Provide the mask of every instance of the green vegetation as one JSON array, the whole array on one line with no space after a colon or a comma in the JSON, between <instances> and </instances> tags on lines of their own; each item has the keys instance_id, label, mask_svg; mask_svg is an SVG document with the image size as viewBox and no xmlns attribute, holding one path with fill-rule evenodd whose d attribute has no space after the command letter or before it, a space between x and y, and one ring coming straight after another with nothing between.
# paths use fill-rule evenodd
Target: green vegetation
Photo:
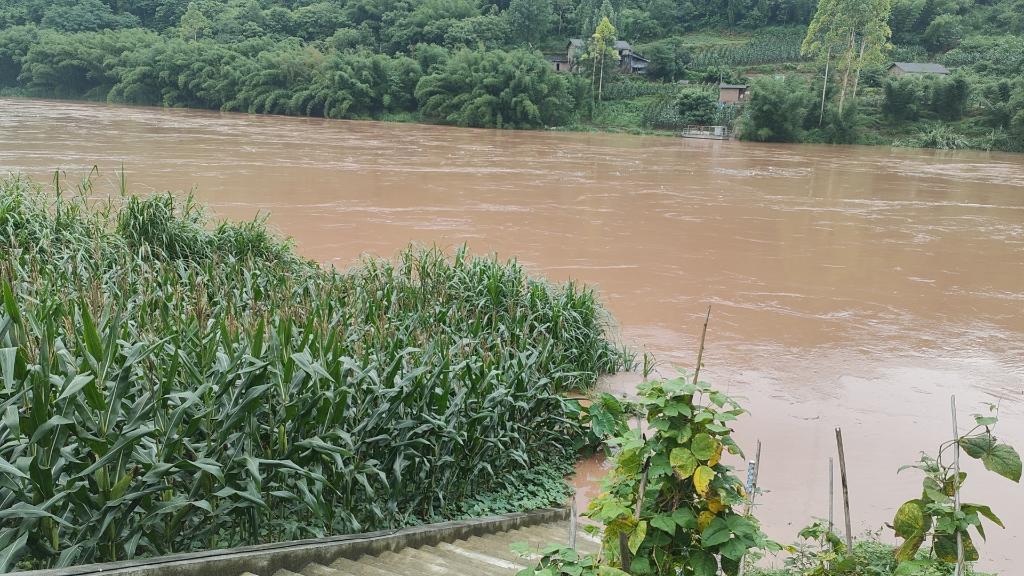
<instances>
[{"instance_id":1,"label":"green vegetation","mask_svg":"<svg viewBox=\"0 0 1024 576\"><path fill-rule=\"evenodd\" d=\"M528 278L519 264L469 256L463 249L449 257L435 250L409 249L391 261L368 259L345 274L300 259L259 221L212 226L195 203L164 196L125 199L123 206L87 203L84 195L51 194L20 178L0 182L0 251L9 256L0 261L0 567L47 567L394 527L428 520L565 502L563 476L582 439L579 405L560 393L591 388L598 375L631 365L631 358L606 339L607 316L590 290L573 285L555 286Z\"/></svg>"},{"instance_id":2,"label":"green vegetation","mask_svg":"<svg viewBox=\"0 0 1024 576\"><path fill-rule=\"evenodd\" d=\"M925 473L922 497L904 503L896 513L891 528L904 542L899 548L879 541L881 533L869 533L848 547L829 524L817 520L799 532L800 543L787 547L782 569L762 569L756 563L767 553L779 552L783 548L765 537L751 511L756 492L756 472L746 487L722 459L724 454L743 455L731 436L733 422L745 412L736 402L698 379L696 375L641 383L636 403L623 403L606 394L597 395L586 409L590 430L585 436L587 442L600 443L615 451L613 470L605 480L602 493L592 501L585 515L601 524L602 549L599 555L583 555L557 544L535 551L524 545L513 546L522 553L539 552L541 557L535 567L522 570L518 576L620 576L624 575L705 576L749 574L753 576L942 576L977 574L970 563L980 558L967 530L971 527L984 538L982 517L1003 528L1003 524L988 505L961 503L961 491L967 474L961 470L958 457L948 453L958 448L989 470L1019 484L1022 462L1016 450L992 435L998 419L993 405L988 415L974 414L975 428L941 445L937 459L923 454L918 464L901 468L917 468ZM644 357L644 374L649 370L648 357ZM628 426L635 415L638 427ZM961 571L955 572L956 565L962 561Z\"/></svg>"},{"instance_id":3,"label":"green vegetation","mask_svg":"<svg viewBox=\"0 0 1024 576\"><path fill-rule=\"evenodd\" d=\"M712 92L719 81L757 85L760 78L782 76L803 82L799 99L818 101L785 130L760 123L765 115L753 114L739 123L741 137L755 140L945 146L1024 151L1024 17L1019 0L875 0L871 3L849 0L716 0L705 2L641 0L0 0L0 94L67 98L262 113L438 122L477 127L598 129L630 131L675 130L693 120L677 110L676 94L683 80ZM934 100L931 86L891 91L885 67L890 61L942 63L954 71L956 98ZM614 41L625 40L650 61L643 79L622 73ZM582 39L574 74L556 74L544 55L566 58L568 38ZM742 115L732 105L719 105L711 120L732 126ZM921 113L892 112L900 106L921 108ZM921 86L941 81L918 77Z\"/></svg>"},{"instance_id":4,"label":"green vegetation","mask_svg":"<svg viewBox=\"0 0 1024 576\"><path fill-rule=\"evenodd\" d=\"M618 420L619 424L603 423L608 445L617 450L614 469L604 482L603 493L592 501L585 515L603 525L601 557L580 556L570 549L553 547L546 550L537 568L520 571L520 576L575 574L602 574L714 576L721 572L734 576L746 556L756 551L778 551L782 548L765 538L755 518L742 510L748 499L742 481L732 474L732 468L722 462L723 453L743 454L731 437L730 424L745 412L736 402L704 383L682 376L674 379L646 382L638 387L638 404L631 408L609 406L616 401L606 395L596 404L603 420ZM647 421L646 431L625 426L625 415L638 410Z\"/></svg>"}]
</instances>

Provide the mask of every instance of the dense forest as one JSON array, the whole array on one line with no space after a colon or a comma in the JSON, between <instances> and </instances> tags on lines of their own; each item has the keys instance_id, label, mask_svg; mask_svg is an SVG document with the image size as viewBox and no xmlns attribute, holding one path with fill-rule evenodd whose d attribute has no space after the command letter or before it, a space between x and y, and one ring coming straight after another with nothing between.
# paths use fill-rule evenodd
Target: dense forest
<instances>
[{"instance_id":1,"label":"dense forest","mask_svg":"<svg viewBox=\"0 0 1024 576\"><path fill-rule=\"evenodd\" d=\"M949 148L1024 149L1024 0L828 0L731 0L197 0L0 0L0 94L330 117L413 120L481 127L673 130L685 124L731 124L754 140L892 144ZM890 77L885 68L892 61L941 63L953 71L950 75ZM623 73L614 41L627 41L650 62L643 75ZM719 104L717 85L720 81L750 83L750 100L741 106ZM584 39L573 74L556 72L551 57L565 56L569 38ZM859 21L855 6L866 5L879 22Z\"/></svg>"}]
</instances>

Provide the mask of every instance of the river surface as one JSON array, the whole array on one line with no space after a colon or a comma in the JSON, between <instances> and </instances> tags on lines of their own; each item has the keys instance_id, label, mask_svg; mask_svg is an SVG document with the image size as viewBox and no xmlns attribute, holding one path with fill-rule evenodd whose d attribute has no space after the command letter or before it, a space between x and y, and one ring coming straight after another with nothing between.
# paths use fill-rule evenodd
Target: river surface
<instances>
[{"instance_id":1,"label":"river surface","mask_svg":"<svg viewBox=\"0 0 1024 576\"><path fill-rule=\"evenodd\" d=\"M920 476L896 470L951 436L950 395L956 394L962 424L987 401L1002 405L998 437L1024 448L1024 155L853 147L770 145L601 134L490 131L403 124L290 118L59 102L0 99L0 172L21 172L47 180L58 167L72 184L98 165L94 194L117 194L117 173L123 165L132 192L194 190L221 218L242 219L269 211L273 226L294 238L303 255L344 268L363 254L391 256L412 241L518 258L534 273L559 281L574 278L596 287L617 321L621 339L658 357L664 371L693 365L704 312L711 306L704 374L708 381L740 398L752 413L738 424L737 438L750 454L757 439L764 443L757 513L771 537L789 543L803 524L828 512L828 458L835 455L834 427L842 427L847 454L854 531L879 530L902 502L920 493ZM989 527L982 568L1010 570L1024 542L1024 489L969 462L965 500L991 504L1009 528ZM581 497L592 494L602 466L593 460L580 468ZM636 380L628 375L604 383L609 390L628 392Z\"/></svg>"}]
</instances>

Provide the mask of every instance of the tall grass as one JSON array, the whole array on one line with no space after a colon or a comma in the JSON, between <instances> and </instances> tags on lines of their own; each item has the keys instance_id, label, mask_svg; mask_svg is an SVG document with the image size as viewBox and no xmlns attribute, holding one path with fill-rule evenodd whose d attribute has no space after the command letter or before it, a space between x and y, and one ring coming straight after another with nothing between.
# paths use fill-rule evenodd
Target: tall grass
<instances>
[{"instance_id":1,"label":"tall grass","mask_svg":"<svg viewBox=\"0 0 1024 576\"><path fill-rule=\"evenodd\" d=\"M259 221L213 227L197 204L164 196L91 206L80 196L55 195L19 178L0 182L0 451L0 572L15 565L44 567L384 528L452 515L514 472L542 462L567 458L578 425L561 391L590 388L599 374L618 370L631 359L605 337L607 317L592 291L572 284L555 286L529 278L517 263L411 247L393 261L369 259L343 274L300 259Z\"/></svg>"}]
</instances>

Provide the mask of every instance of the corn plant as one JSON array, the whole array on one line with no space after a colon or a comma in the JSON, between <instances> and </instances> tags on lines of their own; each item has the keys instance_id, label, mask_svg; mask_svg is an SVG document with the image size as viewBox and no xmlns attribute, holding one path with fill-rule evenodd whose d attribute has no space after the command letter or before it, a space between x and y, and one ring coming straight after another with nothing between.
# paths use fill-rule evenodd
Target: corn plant
<instances>
[{"instance_id":1,"label":"corn plant","mask_svg":"<svg viewBox=\"0 0 1024 576\"><path fill-rule=\"evenodd\" d=\"M0 183L0 300L0 568L48 567L369 530L462 515L480 495L500 490L510 474L541 462L569 460L580 432L577 413L561 392L591 388L598 375L629 365L631 357L607 339L608 317L591 290L572 284L557 286L529 278L517 262L411 247L392 260L367 259L343 274L303 260L259 221L211 226L198 205L166 196L126 199L123 207L88 204L82 195L54 194L18 177Z\"/></svg>"}]
</instances>

